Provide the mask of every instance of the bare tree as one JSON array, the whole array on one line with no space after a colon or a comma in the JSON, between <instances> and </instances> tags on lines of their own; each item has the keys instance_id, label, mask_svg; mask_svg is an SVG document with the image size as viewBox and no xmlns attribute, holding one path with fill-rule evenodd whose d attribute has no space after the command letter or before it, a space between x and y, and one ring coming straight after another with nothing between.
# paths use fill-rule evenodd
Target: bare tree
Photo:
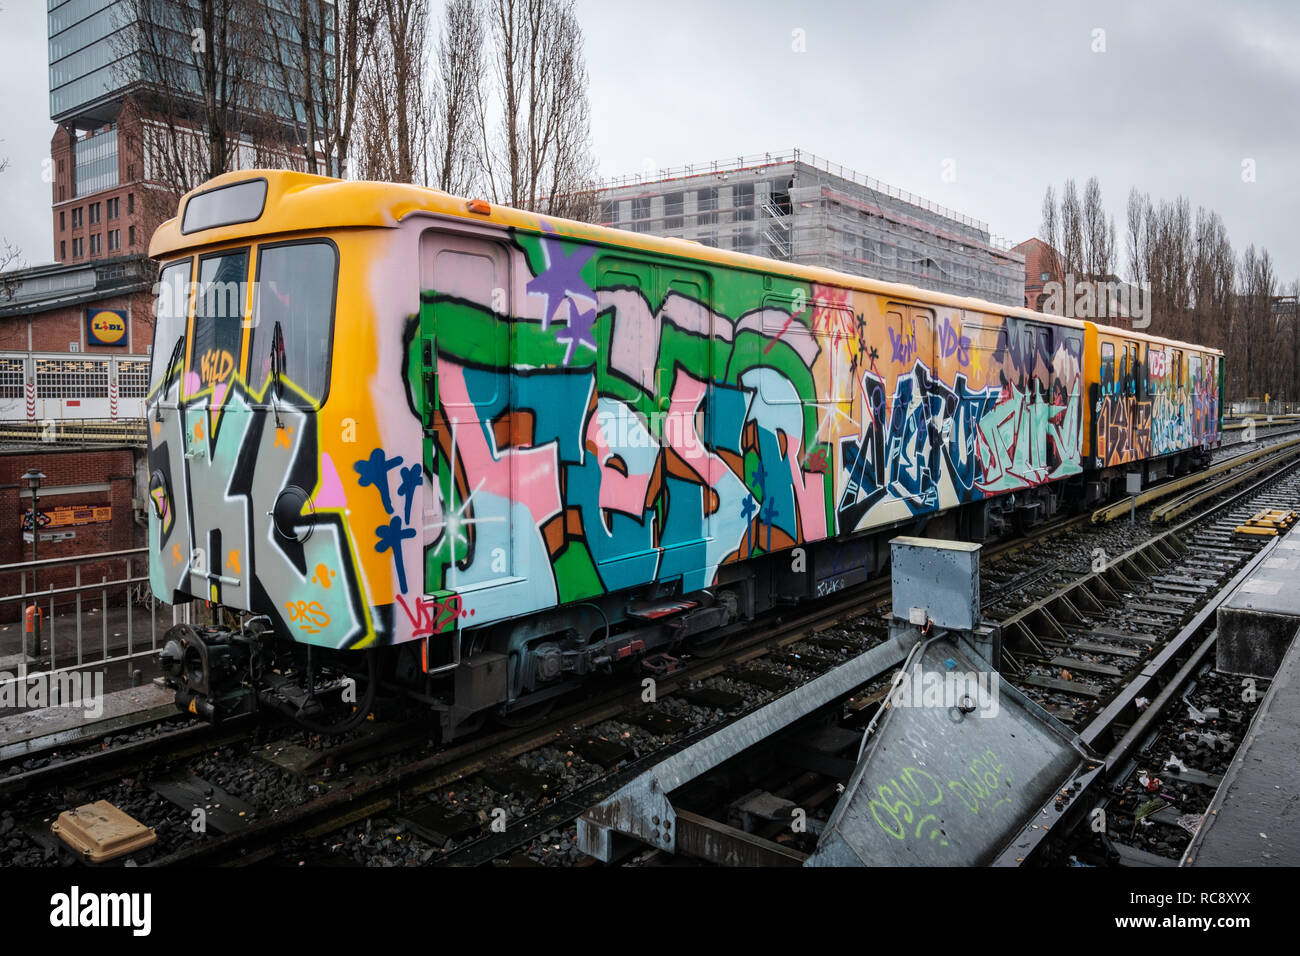
<instances>
[{"instance_id":1,"label":"bare tree","mask_svg":"<svg viewBox=\"0 0 1300 956\"><path fill-rule=\"evenodd\" d=\"M1060 225L1055 191L1053 186L1049 184L1046 188L1041 208L1042 219L1040 229L1040 237L1047 246L1052 263L1052 272L1054 276L1064 274L1065 268L1064 262L1060 254Z\"/></svg>"},{"instance_id":2,"label":"bare tree","mask_svg":"<svg viewBox=\"0 0 1300 956\"><path fill-rule=\"evenodd\" d=\"M1083 213L1074 179L1067 179L1063 191L1060 208L1061 238L1061 252L1066 271L1077 274L1085 272L1084 255L1084 228Z\"/></svg>"},{"instance_id":3,"label":"bare tree","mask_svg":"<svg viewBox=\"0 0 1300 956\"><path fill-rule=\"evenodd\" d=\"M1136 188L1131 188L1126 209L1126 233L1130 279L1133 284L1140 287L1149 280L1145 253L1146 241L1146 227L1149 221L1149 213L1150 201L1148 195L1139 193Z\"/></svg>"},{"instance_id":4,"label":"bare tree","mask_svg":"<svg viewBox=\"0 0 1300 956\"><path fill-rule=\"evenodd\" d=\"M488 29L492 42L491 62L496 86L495 104L481 91L477 101L483 129L483 163L487 185L495 201L528 209L561 215L591 205L585 198L596 176L591 149L587 81L582 35L572 0L489 0Z\"/></svg>"},{"instance_id":5,"label":"bare tree","mask_svg":"<svg viewBox=\"0 0 1300 956\"><path fill-rule=\"evenodd\" d=\"M17 263L21 261L21 250L6 237L0 237L0 273ZM9 157L0 157L0 175L6 171L9 165Z\"/></svg>"},{"instance_id":6,"label":"bare tree","mask_svg":"<svg viewBox=\"0 0 1300 956\"><path fill-rule=\"evenodd\" d=\"M1114 222L1112 218L1108 223L1102 199L1099 181L1095 176L1089 179L1085 186L1082 211L1082 246L1080 266L1087 275L1097 279L1112 275L1114 267Z\"/></svg>"},{"instance_id":7,"label":"bare tree","mask_svg":"<svg viewBox=\"0 0 1300 956\"><path fill-rule=\"evenodd\" d=\"M480 0L449 0L445 8L442 28L435 46L433 88L429 97L432 113L430 125L430 183L446 191L461 194L469 193L477 184L480 168L477 146L481 138L476 125L481 119L476 110L476 99L485 77L486 20Z\"/></svg>"},{"instance_id":8,"label":"bare tree","mask_svg":"<svg viewBox=\"0 0 1300 956\"><path fill-rule=\"evenodd\" d=\"M375 39L364 64L358 88L358 123L364 130L366 149L355 166L362 178L404 182L427 182L428 127L430 112L425 78L428 59L428 0L376 0L377 21Z\"/></svg>"},{"instance_id":9,"label":"bare tree","mask_svg":"<svg viewBox=\"0 0 1300 956\"><path fill-rule=\"evenodd\" d=\"M355 120L359 77L375 36L377 0L282 0L264 7L266 57L281 87L294 102L302 128L294 142L285 143L288 149L300 152L305 171L340 176L347 168Z\"/></svg>"}]
</instances>

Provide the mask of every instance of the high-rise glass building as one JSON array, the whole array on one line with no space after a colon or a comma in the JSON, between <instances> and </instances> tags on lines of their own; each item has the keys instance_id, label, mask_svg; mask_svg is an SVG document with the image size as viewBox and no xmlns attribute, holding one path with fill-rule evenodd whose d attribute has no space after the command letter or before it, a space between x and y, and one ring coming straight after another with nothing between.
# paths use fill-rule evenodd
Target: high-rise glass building
<instances>
[{"instance_id":1,"label":"high-rise glass building","mask_svg":"<svg viewBox=\"0 0 1300 956\"><path fill-rule=\"evenodd\" d=\"M59 125L51 144L50 172L53 194L54 259L71 263L145 252L148 240L142 200L153 179L144 127L167 106L172 114L201 111L199 73L193 43L215 41L202 35L200 0L47 0L50 116ZM274 129L282 142L298 142L305 133L301 106L285 87L284 72L270 63L272 35L283 57L296 40L296 23L286 0L218 0L231 15L231 35L241 44L239 105L232 107L230 127L242 140L234 159L239 166L253 163L252 129ZM313 0L326 24L328 53L332 55L334 6L332 0ZM268 10L275 20L275 30L267 30ZM141 46L147 42L155 52L146 55Z\"/></svg>"}]
</instances>

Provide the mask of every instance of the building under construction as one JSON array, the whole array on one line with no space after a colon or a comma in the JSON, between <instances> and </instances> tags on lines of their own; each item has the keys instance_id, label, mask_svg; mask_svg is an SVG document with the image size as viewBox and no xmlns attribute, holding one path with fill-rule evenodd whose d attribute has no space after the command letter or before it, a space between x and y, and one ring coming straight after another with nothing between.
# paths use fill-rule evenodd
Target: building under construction
<instances>
[{"instance_id":1,"label":"building under construction","mask_svg":"<svg viewBox=\"0 0 1300 956\"><path fill-rule=\"evenodd\" d=\"M688 239L716 247L895 282L1017 306L1024 304L1025 258L991 236L986 224L797 149L789 152L713 162L611 180L600 191L602 225Z\"/></svg>"}]
</instances>

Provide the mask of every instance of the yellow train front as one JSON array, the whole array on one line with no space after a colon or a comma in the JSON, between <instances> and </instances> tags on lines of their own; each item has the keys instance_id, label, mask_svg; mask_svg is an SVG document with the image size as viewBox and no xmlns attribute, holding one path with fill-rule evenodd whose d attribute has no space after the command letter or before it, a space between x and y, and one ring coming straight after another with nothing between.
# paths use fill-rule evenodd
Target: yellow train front
<instances>
[{"instance_id":1,"label":"yellow train front","mask_svg":"<svg viewBox=\"0 0 1300 956\"><path fill-rule=\"evenodd\" d=\"M230 173L186 196L150 246L161 268L149 396L151 584L156 595L176 603L196 598L217 607L216 624L173 628L161 657L180 706L213 720L272 706L322 730L348 728L383 700L436 709L447 738L474 726L483 715L518 716L603 673L672 671L678 649L715 641L772 606L831 593L862 581L886 565L890 537L917 533L976 540L1106 495L1122 473L1147 457L1158 397L1188 424L1163 446L1181 468L1218 441L1218 362L1171 366L1145 336L1132 357L1152 374L1128 373L1105 326L527 213L412 186L338 181L284 171Z\"/></svg>"}]
</instances>

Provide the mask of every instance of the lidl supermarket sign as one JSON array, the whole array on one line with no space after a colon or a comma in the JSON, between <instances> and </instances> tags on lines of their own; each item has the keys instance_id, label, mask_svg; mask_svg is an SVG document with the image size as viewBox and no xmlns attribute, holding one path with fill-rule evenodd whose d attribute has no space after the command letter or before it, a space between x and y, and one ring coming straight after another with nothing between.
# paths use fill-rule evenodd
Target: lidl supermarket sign
<instances>
[{"instance_id":1,"label":"lidl supermarket sign","mask_svg":"<svg viewBox=\"0 0 1300 956\"><path fill-rule=\"evenodd\" d=\"M98 310L86 309L88 344L107 346L126 346L126 315L124 311L110 310Z\"/></svg>"}]
</instances>

